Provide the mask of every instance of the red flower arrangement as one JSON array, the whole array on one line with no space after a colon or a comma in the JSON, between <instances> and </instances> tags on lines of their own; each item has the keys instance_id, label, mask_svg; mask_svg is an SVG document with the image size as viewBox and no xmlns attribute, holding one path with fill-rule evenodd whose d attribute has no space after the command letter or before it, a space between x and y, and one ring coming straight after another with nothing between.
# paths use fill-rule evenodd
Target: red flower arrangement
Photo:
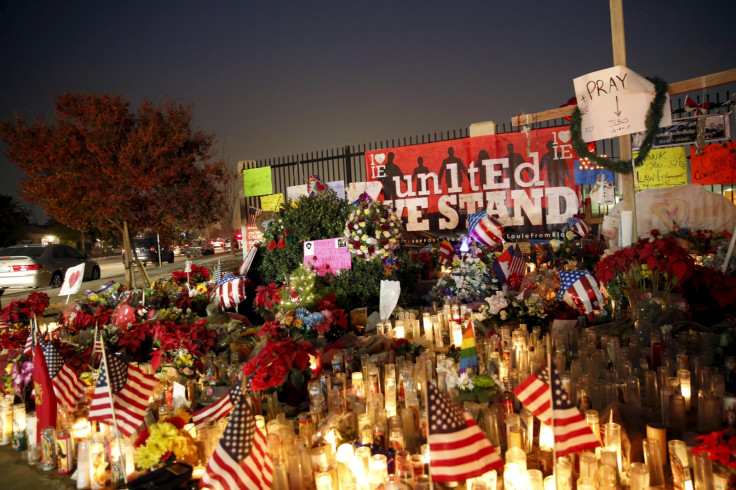
<instances>
[{"instance_id":1,"label":"red flower arrangement","mask_svg":"<svg viewBox=\"0 0 736 490\"><path fill-rule=\"evenodd\" d=\"M309 369L309 354L316 355L308 341L298 341L289 336L280 340L269 338L259 353L243 366L243 375L249 378L249 390L254 391L274 390L280 387L287 381L287 376L297 389L305 379L304 373Z\"/></svg>"},{"instance_id":2,"label":"red flower arrangement","mask_svg":"<svg viewBox=\"0 0 736 490\"><path fill-rule=\"evenodd\" d=\"M40 317L49 305L49 296L43 292L33 292L25 299L15 300L10 302L7 306L0 311L0 319L6 323L10 324L23 323L28 325L33 317Z\"/></svg>"},{"instance_id":3,"label":"red flower arrangement","mask_svg":"<svg viewBox=\"0 0 736 490\"><path fill-rule=\"evenodd\" d=\"M688 251L676 243L675 239L671 237L642 239L634 246L621 249L601 260L596 267L596 278L605 286L615 279L632 281L632 272L639 279L643 279L656 286L657 281L661 281L662 286L667 285L676 290L681 290L682 284L692 277L695 267L695 263ZM627 284L630 287L642 285ZM652 233L658 232L654 229Z\"/></svg>"},{"instance_id":4,"label":"red flower arrangement","mask_svg":"<svg viewBox=\"0 0 736 490\"><path fill-rule=\"evenodd\" d=\"M184 284L188 283L194 285L203 282L209 281L211 276L209 269L205 266L199 266L195 264L191 264L191 272L188 273L183 270L177 270L172 272L171 279L176 282Z\"/></svg>"},{"instance_id":5,"label":"red flower arrangement","mask_svg":"<svg viewBox=\"0 0 736 490\"><path fill-rule=\"evenodd\" d=\"M254 300L254 306L269 310L274 306L281 304L281 292L282 286L275 283L271 283L266 286L259 286L256 288L256 292Z\"/></svg>"}]
</instances>

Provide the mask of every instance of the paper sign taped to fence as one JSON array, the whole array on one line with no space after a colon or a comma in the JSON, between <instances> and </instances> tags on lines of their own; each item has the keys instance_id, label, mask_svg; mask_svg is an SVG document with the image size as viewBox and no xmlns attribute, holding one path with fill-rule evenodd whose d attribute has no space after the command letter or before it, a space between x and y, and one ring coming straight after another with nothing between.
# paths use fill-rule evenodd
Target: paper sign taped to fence
<instances>
[{"instance_id":1,"label":"paper sign taped to fence","mask_svg":"<svg viewBox=\"0 0 736 490\"><path fill-rule=\"evenodd\" d=\"M322 240L306 241L303 245L304 255L303 264L308 269L314 269L317 274L324 275L330 273L337 274L339 270L351 268L351 255L347 247L347 239L342 237Z\"/></svg>"},{"instance_id":2,"label":"paper sign taped to fence","mask_svg":"<svg viewBox=\"0 0 736 490\"><path fill-rule=\"evenodd\" d=\"M78 292L83 281L85 262L74 267L71 267L66 270L64 281L60 289L59 296L74 294Z\"/></svg>"},{"instance_id":3,"label":"paper sign taped to fence","mask_svg":"<svg viewBox=\"0 0 736 490\"><path fill-rule=\"evenodd\" d=\"M302 196L308 195L308 188L306 183L302 185L292 186L287 187L287 199L290 201L296 201ZM345 186L344 181L335 181L327 182L328 189L334 191L340 199L345 199Z\"/></svg>"},{"instance_id":4,"label":"paper sign taped to fence","mask_svg":"<svg viewBox=\"0 0 736 490\"><path fill-rule=\"evenodd\" d=\"M736 181L736 143L732 143L712 144L705 147L700 155L693 146L691 149L691 183L695 184L708 185L730 184Z\"/></svg>"},{"instance_id":5,"label":"paper sign taped to fence","mask_svg":"<svg viewBox=\"0 0 736 490\"><path fill-rule=\"evenodd\" d=\"M574 79L574 87L578 105L582 115L581 135L584 142L590 142L640 132L646 130L645 120L647 112L655 94L654 84L625 66L616 66L588 74ZM659 126L662 127L671 125L671 113L666 109ZM667 95L664 108L669 108L669 95Z\"/></svg>"},{"instance_id":6,"label":"paper sign taped to fence","mask_svg":"<svg viewBox=\"0 0 736 490\"><path fill-rule=\"evenodd\" d=\"M640 189L655 188L665 188L678 186L687 184L687 166L686 151L684 147L671 147L667 148L652 149L647 156L642 165L636 169L639 186ZM633 152L634 159L639 152Z\"/></svg>"},{"instance_id":7,"label":"paper sign taped to fence","mask_svg":"<svg viewBox=\"0 0 736 490\"><path fill-rule=\"evenodd\" d=\"M271 174L271 167L269 166L243 170L244 192L244 197L250 197L266 195L273 193Z\"/></svg>"},{"instance_id":8,"label":"paper sign taped to fence","mask_svg":"<svg viewBox=\"0 0 736 490\"><path fill-rule=\"evenodd\" d=\"M283 194L279 193L265 196L261 196L261 209L264 211L272 211L277 212L284 202Z\"/></svg>"}]
</instances>

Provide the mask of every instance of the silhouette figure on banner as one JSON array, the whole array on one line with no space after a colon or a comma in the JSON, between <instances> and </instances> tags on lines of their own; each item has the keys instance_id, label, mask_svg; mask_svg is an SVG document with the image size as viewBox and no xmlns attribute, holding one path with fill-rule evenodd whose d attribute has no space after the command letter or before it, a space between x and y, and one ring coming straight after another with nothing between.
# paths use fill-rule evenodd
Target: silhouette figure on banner
<instances>
[{"instance_id":1,"label":"silhouette figure on banner","mask_svg":"<svg viewBox=\"0 0 736 490\"><path fill-rule=\"evenodd\" d=\"M490 156L487 150L481 149L479 152L476 163L476 167L479 169L478 172L480 175L480 185L482 190L484 190L486 186L487 182L487 175L486 168L483 163L484 160L489 160Z\"/></svg>"},{"instance_id":2,"label":"silhouette figure on banner","mask_svg":"<svg viewBox=\"0 0 736 490\"><path fill-rule=\"evenodd\" d=\"M555 158L554 143L553 141L548 141L546 145L548 150L541 158L540 163L540 173L546 168L547 184L551 187L563 187L567 185L566 183L571 177L570 171L565 160Z\"/></svg>"},{"instance_id":3,"label":"silhouette figure on banner","mask_svg":"<svg viewBox=\"0 0 736 490\"><path fill-rule=\"evenodd\" d=\"M514 152L514 145L510 143L507 146L508 154L503 158L507 158L509 163L509 171L510 189L519 189L524 188L516 183L516 168L525 162L524 157L520 154ZM519 179L524 179L520 174Z\"/></svg>"},{"instance_id":4,"label":"silhouette figure on banner","mask_svg":"<svg viewBox=\"0 0 736 490\"><path fill-rule=\"evenodd\" d=\"M419 182L419 177L430 173L429 168L424 165L422 157L417 157L417 167L414 169L412 179L418 188Z\"/></svg>"},{"instance_id":5,"label":"silhouette figure on banner","mask_svg":"<svg viewBox=\"0 0 736 490\"><path fill-rule=\"evenodd\" d=\"M460 158L454 155L454 149L451 145L447 150L449 156L443 160L440 170L439 176L439 180L441 183L443 175L447 169L448 165L453 164L457 164L457 170L458 186L462 186L463 178L461 172L465 174L469 179L469 174L465 166ZM452 186L451 173L448 171L446 175L446 183L448 188Z\"/></svg>"},{"instance_id":6,"label":"silhouette figure on banner","mask_svg":"<svg viewBox=\"0 0 736 490\"><path fill-rule=\"evenodd\" d=\"M396 185L394 181L394 176L403 177L403 173L398 165L394 162L395 154L389 151L386 164L384 167L384 177L380 180L383 186L384 199L389 200L394 200L397 196L396 189Z\"/></svg>"}]
</instances>

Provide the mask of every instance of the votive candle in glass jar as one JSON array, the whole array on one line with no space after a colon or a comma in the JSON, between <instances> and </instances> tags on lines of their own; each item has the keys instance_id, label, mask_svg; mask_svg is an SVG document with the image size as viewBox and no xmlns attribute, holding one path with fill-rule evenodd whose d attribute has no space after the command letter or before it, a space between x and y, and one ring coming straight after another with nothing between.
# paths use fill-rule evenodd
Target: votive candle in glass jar
<instances>
[{"instance_id":1,"label":"votive candle in glass jar","mask_svg":"<svg viewBox=\"0 0 736 490\"><path fill-rule=\"evenodd\" d=\"M649 469L645 463L635 462L630 465L630 490L649 490L650 477L649 473Z\"/></svg>"},{"instance_id":2,"label":"votive candle in glass jar","mask_svg":"<svg viewBox=\"0 0 736 490\"><path fill-rule=\"evenodd\" d=\"M22 451L27 449L27 433L25 404L21 403L13 405L12 420L12 444L11 449L14 451Z\"/></svg>"},{"instance_id":3,"label":"votive candle in glass jar","mask_svg":"<svg viewBox=\"0 0 736 490\"><path fill-rule=\"evenodd\" d=\"M691 384L691 374L689 370L685 369L680 369L676 372L679 380L680 394L684 397L685 403L685 410L689 412L691 408L691 397L692 393Z\"/></svg>"},{"instance_id":4,"label":"votive candle in glass jar","mask_svg":"<svg viewBox=\"0 0 736 490\"><path fill-rule=\"evenodd\" d=\"M621 433L621 427L618 423L610 422L604 425L604 444L606 448L616 452L618 472L622 471L622 456Z\"/></svg>"},{"instance_id":5,"label":"votive candle in glass jar","mask_svg":"<svg viewBox=\"0 0 736 490\"><path fill-rule=\"evenodd\" d=\"M643 441L643 450L645 463L649 470L649 486L656 488L665 488L665 481L663 467L663 462L661 456L661 450L659 446L659 441L656 439L645 438Z\"/></svg>"},{"instance_id":6,"label":"votive candle in glass jar","mask_svg":"<svg viewBox=\"0 0 736 490\"><path fill-rule=\"evenodd\" d=\"M693 490L692 476L690 471L688 449L686 443L681 440L673 440L667 442L668 448L670 465L674 486L676 490Z\"/></svg>"}]
</instances>

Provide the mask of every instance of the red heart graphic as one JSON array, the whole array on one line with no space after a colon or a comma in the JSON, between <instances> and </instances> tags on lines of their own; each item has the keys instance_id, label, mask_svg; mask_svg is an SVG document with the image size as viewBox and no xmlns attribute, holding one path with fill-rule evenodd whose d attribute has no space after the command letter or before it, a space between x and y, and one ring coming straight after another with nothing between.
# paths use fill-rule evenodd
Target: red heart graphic
<instances>
[{"instance_id":1,"label":"red heart graphic","mask_svg":"<svg viewBox=\"0 0 736 490\"><path fill-rule=\"evenodd\" d=\"M69 286L71 287L75 285L80 279L82 274L78 271L74 271L76 272L72 273L69 279Z\"/></svg>"}]
</instances>

